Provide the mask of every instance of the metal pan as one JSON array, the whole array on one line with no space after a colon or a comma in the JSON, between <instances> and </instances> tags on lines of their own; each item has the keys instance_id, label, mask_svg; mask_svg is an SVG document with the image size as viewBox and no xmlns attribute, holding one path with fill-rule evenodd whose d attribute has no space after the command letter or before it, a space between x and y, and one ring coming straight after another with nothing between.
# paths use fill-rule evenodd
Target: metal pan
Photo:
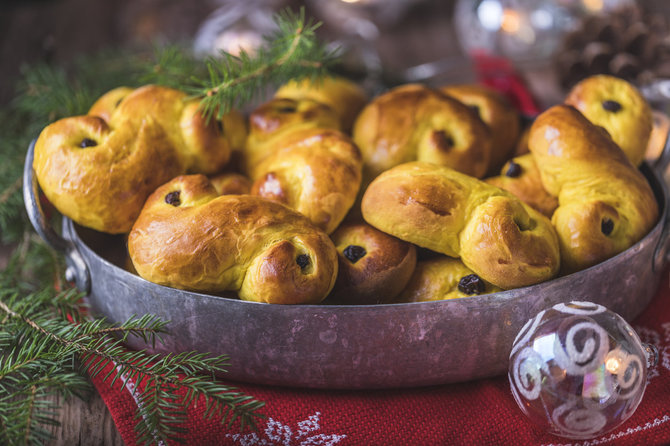
<instances>
[{"instance_id":1,"label":"metal pan","mask_svg":"<svg viewBox=\"0 0 670 446\"><path fill-rule=\"evenodd\" d=\"M433 302L361 306L307 305L285 306L242 301L231 297L206 295L153 284L123 269L125 242L123 237L106 235L83 228L64 217L61 237L50 227L38 200L38 187L32 167L34 147L30 146L25 163L23 191L28 215L40 236L66 257L69 278L86 294L94 311L112 321L125 321L129 316L151 313L169 321L170 334L154 351L163 352L199 351L230 355L230 365L224 378L244 382L311 388L358 389L413 387L466 381L506 373L512 342L525 322L540 311L560 302L583 300L602 304L630 321L645 308L657 290L668 255L668 191L662 175L670 157L667 149L653 168L646 164L641 167L656 195L660 208L660 220L646 237L624 252L594 267L537 285L488 295ZM130 339L132 348L148 348L139 339Z\"/></svg>"}]
</instances>

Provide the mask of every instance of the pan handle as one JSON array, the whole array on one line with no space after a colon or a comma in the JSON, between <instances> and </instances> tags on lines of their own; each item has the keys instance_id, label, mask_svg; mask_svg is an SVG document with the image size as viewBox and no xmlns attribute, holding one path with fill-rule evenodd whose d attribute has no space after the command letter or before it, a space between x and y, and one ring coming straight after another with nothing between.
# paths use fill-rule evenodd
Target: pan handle
<instances>
[{"instance_id":1,"label":"pan handle","mask_svg":"<svg viewBox=\"0 0 670 446\"><path fill-rule=\"evenodd\" d=\"M40 237L50 246L58 252L64 255L67 263L66 280L74 282L79 289L87 295L90 291L90 276L89 269L80 253L73 242L62 237L54 230L44 212L39 199L39 187L35 175L33 166L35 139L30 144L25 161L23 175L23 196L26 209L30 222Z\"/></svg>"}]
</instances>

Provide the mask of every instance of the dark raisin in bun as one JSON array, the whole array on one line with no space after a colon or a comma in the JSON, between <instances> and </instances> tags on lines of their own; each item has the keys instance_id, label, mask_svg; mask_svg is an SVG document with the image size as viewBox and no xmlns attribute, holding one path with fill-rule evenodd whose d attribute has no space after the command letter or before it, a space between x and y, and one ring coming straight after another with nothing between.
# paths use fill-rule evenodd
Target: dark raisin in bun
<instances>
[{"instance_id":1,"label":"dark raisin in bun","mask_svg":"<svg viewBox=\"0 0 670 446\"><path fill-rule=\"evenodd\" d=\"M389 303L400 293L407 283L416 265L416 250L415 246L380 231L365 223L348 223L340 226L331 236L338 252L339 271L335 286L327 301L340 304L366 304Z\"/></svg>"}]
</instances>

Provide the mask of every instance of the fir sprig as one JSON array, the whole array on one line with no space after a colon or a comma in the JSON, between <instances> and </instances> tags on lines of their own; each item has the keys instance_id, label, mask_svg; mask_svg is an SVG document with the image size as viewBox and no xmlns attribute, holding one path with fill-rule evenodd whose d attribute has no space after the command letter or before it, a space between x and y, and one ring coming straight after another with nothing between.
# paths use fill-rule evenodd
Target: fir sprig
<instances>
[{"instance_id":1,"label":"fir sprig","mask_svg":"<svg viewBox=\"0 0 670 446\"><path fill-rule=\"evenodd\" d=\"M238 419L241 428L248 426L255 427L255 421L264 403L216 381L213 374L224 372L229 359L225 355L212 357L203 353L190 352L163 355L127 350L122 343L130 336L138 336L152 345L160 334L165 332L165 323L150 315L131 318L119 325L112 325L102 319L81 321L74 325L64 317L59 317L44 302L51 302L53 295L49 290L29 296L22 296L2 290L0 294L0 317L2 324L0 331L0 394L0 425L6 427L0 435L0 444L11 444L26 438L37 440L44 437L45 431L41 424L55 424L55 409L48 397L55 394L67 396L82 394L90 388L76 364L93 377L105 372L104 379L110 379L112 387L119 381L125 384L131 379L134 384L141 409L138 415L136 428L139 441L144 444L182 440L185 433L182 424L186 421L187 409L198 397L205 401L207 416L216 415L221 416L221 422L230 425ZM72 290L56 294L57 306L79 306L80 296Z\"/></svg>"},{"instance_id":2,"label":"fir sprig","mask_svg":"<svg viewBox=\"0 0 670 446\"><path fill-rule=\"evenodd\" d=\"M199 81L198 87L184 89L195 97L201 98L201 107L206 117L215 116L220 117L232 108L240 107L254 99L269 86L281 84L293 79L314 78L325 75L338 57L337 50L330 49L316 39L315 33L321 24L305 17L305 12L302 8L298 14L287 10L275 15L277 30L269 36L265 36L265 45L255 49L253 56L242 48L238 56L223 52L217 57L211 57L206 60L209 77L207 81Z\"/></svg>"}]
</instances>

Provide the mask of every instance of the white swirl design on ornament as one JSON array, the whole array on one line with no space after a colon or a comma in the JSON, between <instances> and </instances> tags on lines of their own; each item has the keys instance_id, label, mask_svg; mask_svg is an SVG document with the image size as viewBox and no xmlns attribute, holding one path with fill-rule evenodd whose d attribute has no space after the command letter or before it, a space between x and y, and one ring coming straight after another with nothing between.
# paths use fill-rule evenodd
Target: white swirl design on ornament
<instances>
[{"instance_id":1,"label":"white swirl design on ornament","mask_svg":"<svg viewBox=\"0 0 670 446\"><path fill-rule=\"evenodd\" d=\"M630 355L625 352L622 352L622 361L621 368L622 372L617 374L617 383L620 387L619 399L628 399L639 394L640 388L644 383L644 370L641 358L636 355Z\"/></svg>"},{"instance_id":2,"label":"white swirl design on ornament","mask_svg":"<svg viewBox=\"0 0 670 446\"><path fill-rule=\"evenodd\" d=\"M575 406L575 403L572 401L568 403L560 406L551 414L551 420L558 431L562 434L571 436L577 438L587 438L596 434L602 430L607 424L607 417L599 411Z\"/></svg>"},{"instance_id":3,"label":"white swirl design on ornament","mask_svg":"<svg viewBox=\"0 0 670 446\"><path fill-rule=\"evenodd\" d=\"M607 310L604 306L590 302L582 301L572 301L568 303L562 303L554 305L552 308L562 313L577 315L593 315L605 312Z\"/></svg>"},{"instance_id":4,"label":"white swirl design on ornament","mask_svg":"<svg viewBox=\"0 0 670 446\"><path fill-rule=\"evenodd\" d=\"M584 321L576 324L569 328L565 340L565 346L561 346L560 335L556 340L554 347L555 360L561 368L565 369L568 374L575 375L583 375L592 371L599 367L602 363L609 349L609 340L606 331L596 323L591 321ZM587 338L582 343L581 351L574 339L578 336Z\"/></svg>"},{"instance_id":5,"label":"white swirl design on ornament","mask_svg":"<svg viewBox=\"0 0 670 446\"><path fill-rule=\"evenodd\" d=\"M519 332L516 337L513 343L513 347L510 353L510 357L515 354L518 350L528 342L531 337L535 332L547 310L541 310L533 319L529 319Z\"/></svg>"},{"instance_id":6,"label":"white swirl design on ornament","mask_svg":"<svg viewBox=\"0 0 670 446\"><path fill-rule=\"evenodd\" d=\"M547 370L546 364L538 353L530 347L526 347L514 358L512 374L514 384L513 389L517 390L528 400L536 400L540 394L542 387L541 383L542 377L541 369Z\"/></svg>"}]
</instances>

